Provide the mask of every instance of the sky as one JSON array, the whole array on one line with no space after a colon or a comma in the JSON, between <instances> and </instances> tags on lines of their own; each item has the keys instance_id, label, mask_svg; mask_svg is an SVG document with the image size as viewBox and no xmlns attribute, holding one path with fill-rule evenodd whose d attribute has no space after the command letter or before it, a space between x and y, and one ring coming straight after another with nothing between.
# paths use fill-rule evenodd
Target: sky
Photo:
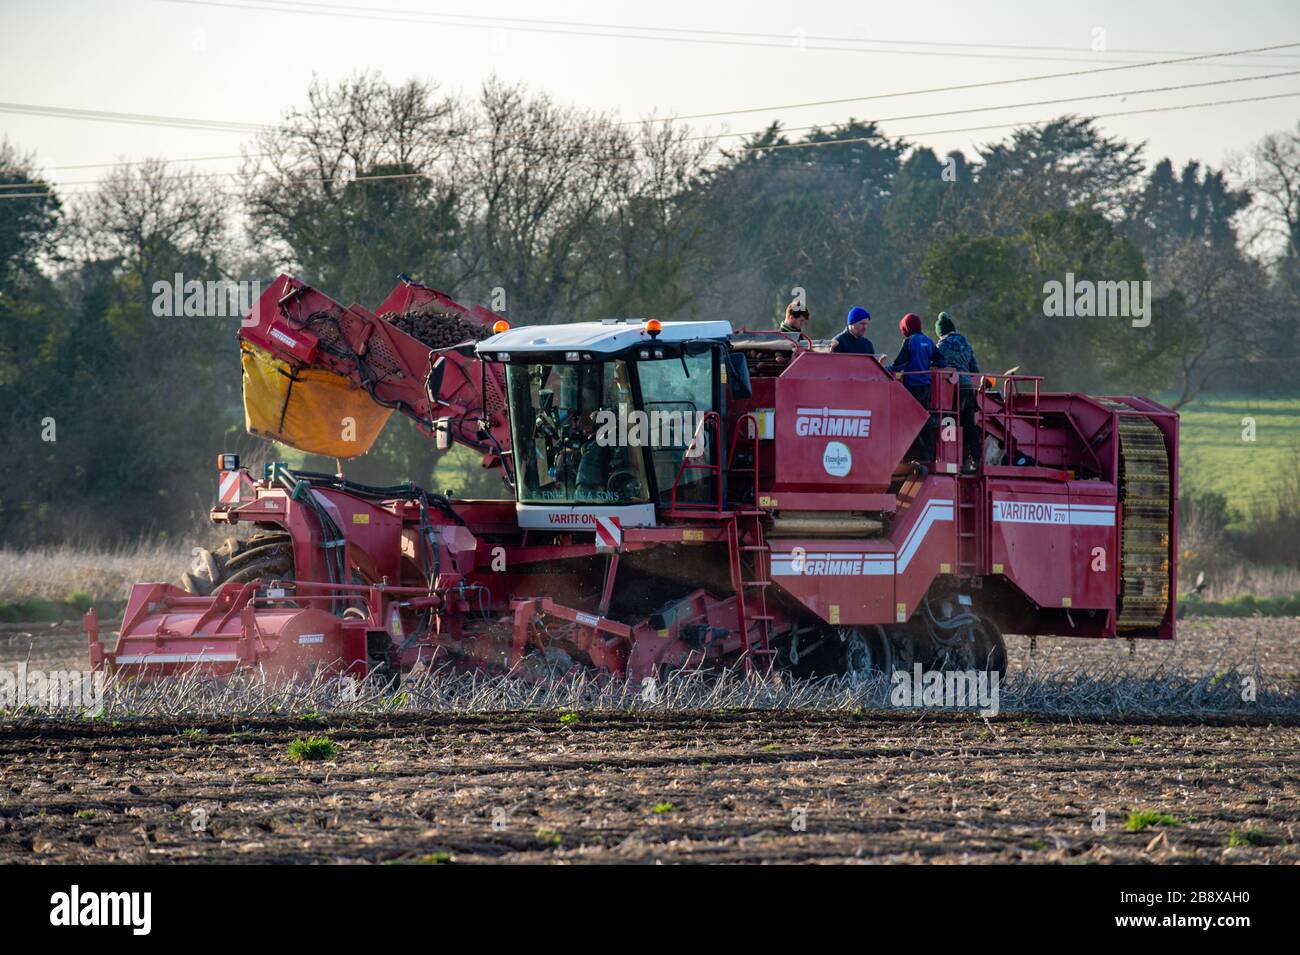
<instances>
[{"instance_id":1,"label":"sky","mask_svg":"<svg viewBox=\"0 0 1300 955\"><path fill-rule=\"evenodd\" d=\"M1246 152L1265 133L1294 127L1300 115L1300 3L1275 0L1226 4L1219 2L845 2L619 2L482 0L473 4L428 0L319 0L0 0L0 135L36 159L37 167L66 193L91 189L110 163L148 158L199 159L202 172L234 171L251 131L108 122L66 110L140 114L228 124L272 124L289 108L302 104L313 75L332 82L371 69L391 81L433 79L447 92L472 96L489 76L526 84L568 105L615 114L622 119L728 113L689 121L703 132L745 133L778 119L790 128L858 119L877 120L886 133L945 152L1002 139L1013 127L1069 113L1101 114L1259 97L1295 96L1100 119L1107 133L1147 143L1146 159L1197 160L1218 166ZM1289 44L1287 48L1186 63L1138 66L1152 61ZM1114 67L1133 68L941 92L904 93ZM1051 105L1041 101L1126 94ZM59 115L32 115L32 107Z\"/></svg>"}]
</instances>

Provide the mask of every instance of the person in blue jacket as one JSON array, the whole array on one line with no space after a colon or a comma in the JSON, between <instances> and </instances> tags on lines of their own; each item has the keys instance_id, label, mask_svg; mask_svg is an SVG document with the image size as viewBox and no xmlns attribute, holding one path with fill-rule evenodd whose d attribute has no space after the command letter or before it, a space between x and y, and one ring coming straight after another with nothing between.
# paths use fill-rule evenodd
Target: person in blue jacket
<instances>
[{"instance_id":1,"label":"person in blue jacket","mask_svg":"<svg viewBox=\"0 0 1300 955\"><path fill-rule=\"evenodd\" d=\"M831 352L875 355L873 343L865 336L871 319L870 313L864 308L855 305L847 314L845 330L834 339L831 346Z\"/></svg>"},{"instance_id":2,"label":"person in blue jacket","mask_svg":"<svg viewBox=\"0 0 1300 955\"><path fill-rule=\"evenodd\" d=\"M888 369L891 373L902 374L903 384L917 401L929 412L931 400L931 376L927 374L931 369L944 367L944 360L933 342L922 330L922 319L914 313L908 313L900 320L899 327L904 337L903 345ZM922 429L911 450L918 456L912 459L922 462L932 462L934 458L935 421L932 413L930 419Z\"/></svg>"}]
</instances>

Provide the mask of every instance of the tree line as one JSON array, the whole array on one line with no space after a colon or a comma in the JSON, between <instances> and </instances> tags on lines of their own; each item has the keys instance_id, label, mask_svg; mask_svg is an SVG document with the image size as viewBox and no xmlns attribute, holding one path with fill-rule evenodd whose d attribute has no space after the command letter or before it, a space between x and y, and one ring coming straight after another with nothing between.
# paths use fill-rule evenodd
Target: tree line
<instances>
[{"instance_id":1,"label":"tree line","mask_svg":"<svg viewBox=\"0 0 1300 955\"><path fill-rule=\"evenodd\" d=\"M1292 389L1300 378L1300 127L1267 136L1230 171L1148 158L1143 146L1108 136L1088 117L1071 115L1014 132L973 152L941 155L856 118L793 136L777 123L732 145L671 120L634 122L572 108L523 87L491 81L472 100L447 96L432 82L391 83L368 73L338 84L313 83L303 104L247 144L239 174L217 176L160 159L112 167L89 192L68 195L39 175L36 158L7 140L0 147L0 403L7 435L0 463L0 541L13 543L179 531L210 504L213 454L254 445L243 433L235 317L157 315L155 283L174 279L265 281L289 270L342 302L376 306L402 272L467 302L497 306L515 323L554 323L617 316L730 320L735 327L771 328L795 294L808 301L817 337L835 335L852 304L870 309L877 350L895 351L899 315L951 313L987 369L1043 374L1049 388L1160 395L1177 408L1205 390ZM1068 275L1073 283L1150 283L1150 322L1050 314L1044 289ZM353 469L366 479L430 481L437 452L401 421Z\"/></svg>"}]
</instances>

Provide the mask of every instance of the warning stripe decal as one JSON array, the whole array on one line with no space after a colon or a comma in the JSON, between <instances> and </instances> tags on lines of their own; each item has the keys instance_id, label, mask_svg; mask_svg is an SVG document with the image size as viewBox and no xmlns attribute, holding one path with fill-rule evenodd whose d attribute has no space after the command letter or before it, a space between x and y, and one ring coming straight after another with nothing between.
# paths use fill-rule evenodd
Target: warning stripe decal
<instances>
[{"instance_id":1,"label":"warning stripe decal","mask_svg":"<svg viewBox=\"0 0 1300 955\"><path fill-rule=\"evenodd\" d=\"M617 517L607 516L596 516L595 521L596 546L598 550L615 549L622 545L621 523Z\"/></svg>"},{"instance_id":2,"label":"warning stripe decal","mask_svg":"<svg viewBox=\"0 0 1300 955\"><path fill-rule=\"evenodd\" d=\"M223 471L219 484L219 503L238 503L240 499L241 481L241 471L236 470L232 471Z\"/></svg>"}]
</instances>

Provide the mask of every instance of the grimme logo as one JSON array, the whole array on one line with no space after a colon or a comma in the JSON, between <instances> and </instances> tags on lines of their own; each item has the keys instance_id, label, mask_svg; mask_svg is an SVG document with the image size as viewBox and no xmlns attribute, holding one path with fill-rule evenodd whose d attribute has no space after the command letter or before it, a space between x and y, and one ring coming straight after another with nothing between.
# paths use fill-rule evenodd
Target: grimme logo
<instances>
[{"instance_id":1,"label":"grimme logo","mask_svg":"<svg viewBox=\"0 0 1300 955\"><path fill-rule=\"evenodd\" d=\"M151 892L81 892L78 885L73 884L68 892L59 892L51 895L50 925L61 927L92 926L130 926L136 936L149 935L151 930Z\"/></svg>"},{"instance_id":2,"label":"grimme logo","mask_svg":"<svg viewBox=\"0 0 1300 955\"><path fill-rule=\"evenodd\" d=\"M892 686L890 700L892 705L910 708L965 708L978 706L980 716L996 716L999 710L1000 678L997 671L923 670L921 664L917 662L912 671L896 670L891 675Z\"/></svg>"},{"instance_id":3,"label":"grimme logo","mask_svg":"<svg viewBox=\"0 0 1300 955\"><path fill-rule=\"evenodd\" d=\"M1151 281L1107 281L1075 280L1073 272L1066 272L1064 284L1052 279L1043 285L1045 317L1132 317L1132 327L1145 328L1151 323Z\"/></svg>"},{"instance_id":4,"label":"grimme logo","mask_svg":"<svg viewBox=\"0 0 1300 955\"><path fill-rule=\"evenodd\" d=\"M242 281L218 280L214 281L186 280L182 273L175 273L173 280L158 280L151 285L154 296L152 311L155 317L200 317L204 318L246 316L252 312L261 295L260 282L256 280ZM244 321L254 325L257 319L251 318Z\"/></svg>"},{"instance_id":5,"label":"grimme logo","mask_svg":"<svg viewBox=\"0 0 1300 955\"><path fill-rule=\"evenodd\" d=\"M871 410L819 408L798 408L796 420L796 435L803 436L846 437L869 437Z\"/></svg>"},{"instance_id":6,"label":"grimme logo","mask_svg":"<svg viewBox=\"0 0 1300 955\"><path fill-rule=\"evenodd\" d=\"M686 457L697 457L704 453L704 440L695 440L696 435L701 433L706 412L652 410L648 412L620 407L618 411L603 409L596 413L595 422L597 426L596 443L604 447L686 447Z\"/></svg>"}]
</instances>

